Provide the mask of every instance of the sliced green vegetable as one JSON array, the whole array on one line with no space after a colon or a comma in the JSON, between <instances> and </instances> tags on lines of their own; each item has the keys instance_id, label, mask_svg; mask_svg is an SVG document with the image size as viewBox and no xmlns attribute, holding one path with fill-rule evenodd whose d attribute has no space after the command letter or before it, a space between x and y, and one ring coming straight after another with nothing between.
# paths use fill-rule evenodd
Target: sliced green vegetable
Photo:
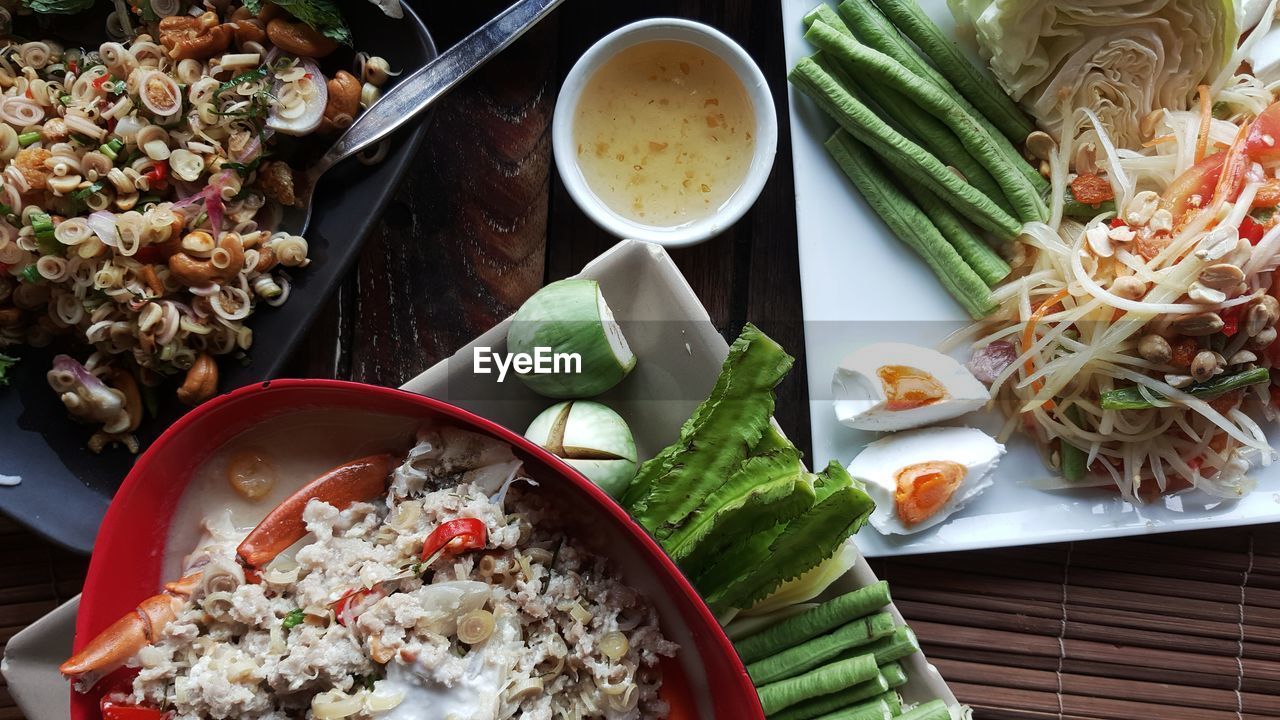
<instances>
[{"instance_id":1,"label":"sliced green vegetable","mask_svg":"<svg viewBox=\"0 0 1280 720\"><path fill-rule=\"evenodd\" d=\"M304 622L305 618L305 613L303 609L299 608L290 611L282 621L282 626L284 630L289 630Z\"/></svg>"},{"instance_id":2,"label":"sliced green vegetable","mask_svg":"<svg viewBox=\"0 0 1280 720\"><path fill-rule=\"evenodd\" d=\"M32 263L24 268L17 276L23 281L31 283L44 283L44 278L40 274L35 263Z\"/></svg>"},{"instance_id":3,"label":"sliced green vegetable","mask_svg":"<svg viewBox=\"0 0 1280 720\"><path fill-rule=\"evenodd\" d=\"M891 602L887 581L881 581L826 601L817 607L782 622L736 643L735 647L744 663L753 663L805 642L846 624L884 608Z\"/></svg>"},{"instance_id":4,"label":"sliced green vegetable","mask_svg":"<svg viewBox=\"0 0 1280 720\"><path fill-rule=\"evenodd\" d=\"M751 324L747 324L731 350L712 394L698 409L682 431L679 447L673 454L661 460L660 474L647 481L648 493L631 508L633 518L661 540L668 538L708 496L724 484L764 434L774 409L773 389L785 376L794 359L775 342Z\"/></svg>"},{"instance_id":5,"label":"sliced green vegetable","mask_svg":"<svg viewBox=\"0 0 1280 720\"><path fill-rule=\"evenodd\" d=\"M1082 449L1064 441L1060 445L1060 453L1061 467L1064 478L1070 481L1078 481L1084 478L1087 473L1087 453ZM1073 404L1067 407L1065 414L1068 419L1079 428L1081 421L1078 406Z\"/></svg>"},{"instance_id":6,"label":"sliced green vegetable","mask_svg":"<svg viewBox=\"0 0 1280 720\"><path fill-rule=\"evenodd\" d=\"M754 684L759 686L799 675L847 652L893 634L895 629L894 618L887 612L880 612L851 622L833 631L748 665L747 671Z\"/></svg>"},{"instance_id":7,"label":"sliced green vegetable","mask_svg":"<svg viewBox=\"0 0 1280 720\"><path fill-rule=\"evenodd\" d=\"M222 83L214 92L213 97L216 99L226 92L234 89L242 84L256 82L263 79L267 76L268 70L265 66L241 73Z\"/></svg>"},{"instance_id":8,"label":"sliced green vegetable","mask_svg":"<svg viewBox=\"0 0 1280 720\"><path fill-rule=\"evenodd\" d=\"M10 380L9 373L12 368L20 359L1 353L0 354L0 386L8 384Z\"/></svg>"},{"instance_id":9,"label":"sliced green vegetable","mask_svg":"<svg viewBox=\"0 0 1280 720\"><path fill-rule=\"evenodd\" d=\"M1238 373L1220 376L1204 382L1191 385L1181 391L1203 400L1210 400L1230 391L1257 384L1270 382L1270 371L1266 368L1253 368ZM1148 409L1154 407L1148 398L1135 386L1101 392L1100 404L1103 410L1131 410ZM1159 400L1164 398L1158 392L1147 390L1148 395Z\"/></svg>"},{"instance_id":10,"label":"sliced green vegetable","mask_svg":"<svg viewBox=\"0 0 1280 720\"><path fill-rule=\"evenodd\" d=\"M1069 185L1065 188L1063 211L1064 215L1078 220L1087 221L1092 219L1103 213L1115 213L1117 208L1113 199L1094 205L1083 203L1076 199Z\"/></svg>"},{"instance_id":11,"label":"sliced green vegetable","mask_svg":"<svg viewBox=\"0 0 1280 720\"><path fill-rule=\"evenodd\" d=\"M762 686L758 690L760 700L766 715L771 715L789 706L871 680L879 675L874 657L868 654L832 663L799 676Z\"/></svg>"},{"instance_id":12,"label":"sliced green vegetable","mask_svg":"<svg viewBox=\"0 0 1280 720\"><path fill-rule=\"evenodd\" d=\"M873 149L877 154L899 167L915 181L925 184L964 215L1003 239L1012 239L1020 231L1021 223L983 193L959 177L933 155L892 128L861 100L844 87L814 59L804 57L789 75L790 81L837 121L850 134Z\"/></svg>"},{"instance_id":13,"label":"sliced green vegetable","mask_svg":"<svg viewBox=\"0 0 1280 720\"><path fill-rule=\"evenodd\" d=\"M800 459L799 452L793 448L769 451L746 459L723 486L710 495L688 522L661 543L671 557L679 563L688 559L696 566L702 566L739 538L763 527L770 527L797 517L813 504L815 495Z\"/></svg>"},{"instance_id":14,"label":"sliced green vegetable","mask_svg":"<svg viewBox=\"0 0 1280 720\"><path fill-rule=\"evenodd\" d=\"M875 506L860 484L849 478L850 485L837 490L791 522L770 546L768 556L758 560L750 570L721 590L715 591L705 598L714 611L721 612L731 608L749 608L756 602L766 597L785 581L798 577L832 555L845 540L857 532L866 522ZM833 461L823 473L848 476L841 465Z\"/></svg>"},{"instance_id":15,"label":"sliced green vegetable","mask_svg":"<svg viewBox=\"0 0 1280 720\"><path fill-rule=\"evenodd\" d=\"M99 151L113 161L117 160L119 151L123 148L123 141L119 138L113 138L108 142L100 146Z\"/></svg>"},{"instance_id":16,"label":"sliced green vegetable","mask_svg":"<svg viewBox=\"0 0 1280 720\"><path fill-rule=\"evenodd\" d=\"M1035 129L1031 121L997 84L975 67L956 45L924 12L914 0L874 0L875 4L903 34L932 59L939 72L950 81L981 114L992 122L1010 140L1020 142Z\"/></svg>"},{"instance_id":17,"label":"sliced green vegetable","mask_svg":"<svg viewBox=\"0 0 1280 720\"><path fill-rule=\"evenodd\" d=\"M1011 269L1007 262L988 244L977 236L966 222L949 206L928 189L916 183L892 166L891 171L944 238L948 241L971 269L990 287L994 287L1009 275Z\"/></svg>"},{"instance_id":18,"label":"sliced green vegetable","mask_svg":"<svg viewBox=\"0 0 1280 720\"><path fill-rule=\"evenodd\" d=\"M903 701L901 696L897 691L890 690L879 697L888 705L891 714L896 716L901 712L903 705Z\"/></svg>"},{"instance_id":19,"label":"sliced green vegetable","mask_svg":"<svg viewBox=\"0 0 1280 720\"><path fill-rule=\"evenodd\" d=\"M844 131L839 131L824 144L837 163L895 235L924 259L941 283L974 319L979 319L991 313L997 306L992 300L989 287L932 223L927 215L898 189L861 144Z\"/></svg>"},{"instance_id":20,"label":"sliced green vegetable","mask_svg":"<svg viewBox=\"0 0 1280 720\"><path fill-rule=\"evenodd\" d=\"M818 20L804 33L807 40L846 66L851 73L857 76L861 87L874 83L885 83L912 101L921 111L932 115L947 125L968 151L994 178L1022 221L1044 221L1048 216L1048 210L1040 191L1023 173L1017 164L1027 165L1021 158L1015 162L999 150L993 135L970 115L947 93L935 85L916 75L895 59L844 34Z\"/></svg>"},{"instance_id":21,"label":"sliced green vegetable","mask_svg":"<svg viewBox=\"0 0 1280 720\"><path fill-rule=\"evenodd\" d=\"M878 697L889 690L890 686L883 674L879 673L875 678L829 694L825 695L791 706L777 714L769 716L769 720L810 720Z\"/></svg>"},{"instance_id":22,"label":"sliced green vegetable","mask_svg":"<svg viewBox=\"0 0 1280 720\"><path fill-rule=\"evenodd\" d=\"M18 135L18 142L20 146L24 148L29 146L40 140L41 136L39 131L30 131Z\"/></svg>"}]
</instances>

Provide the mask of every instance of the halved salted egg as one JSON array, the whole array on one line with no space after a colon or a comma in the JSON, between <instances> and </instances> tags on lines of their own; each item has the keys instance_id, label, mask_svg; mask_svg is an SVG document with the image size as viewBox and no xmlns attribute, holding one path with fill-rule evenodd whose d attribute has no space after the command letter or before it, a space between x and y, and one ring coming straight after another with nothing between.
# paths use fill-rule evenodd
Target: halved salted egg
<instances>
[{"instance_id":1,"label":"halved salted egg","mask_svg":"<svg viewBox=\"0 0 1280 720\"><path fill-rule=\"evenodd\" d=\"M867 445L848 467L850 474L866 482L866 490L877 503L869 522L882 534L910 534L929 528L945 520L993 483L989 476L1006 449L981 430L961 427L936 427L903 432L887 436Z\"/></svg>"},{"instance_id":2,"label":"halved salted egg","mask_svg":"<svg viewBox=\"0 0 1280 720\"><path fill-rule=\"evenodd\" d=\"M845 357L836 369L832 384L835 411L839 422L855 429L878 431L892 431L918 427L957 417L980 408L989 400L989 391L957 360L932 349L903 343L876 343L862 348Z\"/></svg>"}]
</instances>

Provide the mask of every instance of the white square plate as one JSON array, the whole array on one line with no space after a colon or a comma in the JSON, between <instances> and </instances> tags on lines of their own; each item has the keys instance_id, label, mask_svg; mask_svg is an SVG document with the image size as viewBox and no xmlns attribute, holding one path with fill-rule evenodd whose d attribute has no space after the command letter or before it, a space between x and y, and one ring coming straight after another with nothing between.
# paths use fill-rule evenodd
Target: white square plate
<instances>
[{"instance_id":1,"label":"white square plate","mask_svg":"<svg viewBox=\"0 0 1280 720\"><path fill-rule=\"evenodd\" d=\"M968 322L964 313L915 254L893 236L827 154L822 145L837 125L806 97L788 87L796 194L799 251L815 465L833 458L847 464L874 435L838 425L831 404L831 377L840 359L855 348L887 339L934 347L951 331ZM1017 435L994 474L995 485L944 524L911 536L882 536L871 527L859 534L858 543L867 556L886 556L1104 538L1280 521L1280 464L1260 472L1258 488L1245 499L1228 502L1192 491L1139 507L1122 501L1115 492L1099 489L1044 491L1032 485L1051 476L1030 441ZM804 39L802 18L819 0L782 0L787 68L815 51ZM920 0L920 4L945 32L956 27L944 0ZM995 433L1001 421L993 412L962 418L962 422Z\"/></svg>"},{"instance_id":2,"label":"white square plate","mask_svg":"<svg viewBox=\"0 0 1280 720\"><path fill-rule=\"evenodd\" d=\"M625 240L586 266L579 276L597 279L639 361L633 374L601 398L626 418L636 437L641 456L648 457L677 438L679 427L713 387L728 349L699 300L661 246ZM512 377L499 385L495 376L472 373L474 348L482 346L504 351L508 319L453 355L406 383L402 388L450 402L521 432L551 401L536 395ZM67 720L67 686L58 674L57 665L70 653L78 596L16 635L6 649L3 672L13 696L30 720ZM920 652L901 661L910 681L899 690L909 703L940 699L954 705L956 698ZM866 562L860 559L856 567L834 584L830 592L846 592L877 581ZM890 608L898 622L904 621L895 608Z\"/></svg>"}]
</instances>

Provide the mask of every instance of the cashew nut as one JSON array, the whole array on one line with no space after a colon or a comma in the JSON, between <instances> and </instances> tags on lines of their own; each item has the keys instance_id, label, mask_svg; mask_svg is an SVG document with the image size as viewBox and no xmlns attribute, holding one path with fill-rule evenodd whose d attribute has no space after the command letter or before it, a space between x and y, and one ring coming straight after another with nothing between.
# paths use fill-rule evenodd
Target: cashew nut
<instances>
[{"instance_id":1,"label":"cashew nut","mask_svg":"<svg viewBox=\"0 0 1280 720\"><path fill-rule=\"evenodd\" d=\"M186 375L183 383L177 391L177 397L183 404L193 407L202 403L212 397L216 391L218 376L217 366L212 356L207 353L201 353L197 357Z\"/></svg>"},{"instance_id":2,"label":"cashew nut","mask_svg":"<svg viewBox=\"0 0 1280 720\"><path fill-rule=\"evenodd\" d=\"M274 45L287 53L313 58L324 57L336 50L339 43L322 35L304 22L282 17L277 17L267 22L266 34Z\"/></svg>"},{"instance_id":3,"label":"cashew nut","mask_svg":"<svg viewBox=\"0 0 1280 720\"><path fill-rule=\"evenodd\" d=\"M220 250L225 252L227 262L224 267L218 267L212 259L198 260L193 258L185 252L178 252L169 257L168 264L171 275L180 283L189 287L207 285L213 282L226 282L235 277L244 267L244 252L238 236L233 233L225 233L219 242L215 254Z\"/></svg>"},{"instance_id":4,"label":"cashew nut","mask_svg":"<svg viewBox=\"0 0 1280 720\"><path fill-rule=\"evenodd\" d=\"M263 273L267 272L276 267L278 263L278 259L273 249L269 247L264 247L259 250L258 260L254 269L256 272Z\"/></svg>"},{"instance_id":5,"label":"cashew nut","mask_svg":"<svg viewBox=\"0 0 1280 720\"><path fill-rule=\"evenodd\" d=\"M107 379L112 388L119 391L123 394L123 411L128 419L128 424L122 429L115 432L134 432L140 424L143 412L143 407L140 392L136 381L132 374L125 370L118 368L113 368L108 372Z\"/></svg>"},{"instance_id":6,"label":"cashew nut","mask_svg":"<svg viewBox=\"0 0 1280 720\"><path fill-rule=\"evenodd\" d=\"M328 98L320 128L320 132L330 132L336 130L342 130L350 126L359 110L362 87L362 83L353 75L341 69L333 78L327 81Z\"/></svg>"},{"instance_id":7,"label":"cashew nut","mask_svg":"<svg viewBox=\"0 0 1280 720\"><path fill-rule=\"evenodd\" d=\"M153 297L163 297L165 294L165 288L157 273L154 265L149 264L141 267L138 271L139 277L150 291Z\"/></svg>"},{"instance_id":8,"label":"cashew nut","mask_svg":"<svg viewBox=\"0 0 1280 720\"><path fill-rule=\"evenodd\" d=\"M159 24L161 44L167 49L170 57L175 60L189 59L206 60L226 50L230 45L234 32L232 25L220 24L217 14L210 11L198 17L187 15L179 15L163 18Z\"/></svg>"}]
</instances>

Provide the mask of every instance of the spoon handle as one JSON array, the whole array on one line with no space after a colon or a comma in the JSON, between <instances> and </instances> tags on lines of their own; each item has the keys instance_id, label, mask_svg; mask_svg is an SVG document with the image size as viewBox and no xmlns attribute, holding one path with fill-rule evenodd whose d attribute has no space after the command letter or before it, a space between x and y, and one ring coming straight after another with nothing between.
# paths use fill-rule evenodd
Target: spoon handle
<instances>
[{"instance_id":1,"label":"spoon handle","mask_svg":"<svg viewBox=\"0 0 1280 720\"><path fill-rule=\"evenodd\" d=\"M316 178L334 164L375 144L415 117L437 99L510 44L560 4L564 0L518 0L507 9L436 58L397 83L373 105L358 116L355 121L312 168L309 174Z\"/></svg>"}]
</instances>

